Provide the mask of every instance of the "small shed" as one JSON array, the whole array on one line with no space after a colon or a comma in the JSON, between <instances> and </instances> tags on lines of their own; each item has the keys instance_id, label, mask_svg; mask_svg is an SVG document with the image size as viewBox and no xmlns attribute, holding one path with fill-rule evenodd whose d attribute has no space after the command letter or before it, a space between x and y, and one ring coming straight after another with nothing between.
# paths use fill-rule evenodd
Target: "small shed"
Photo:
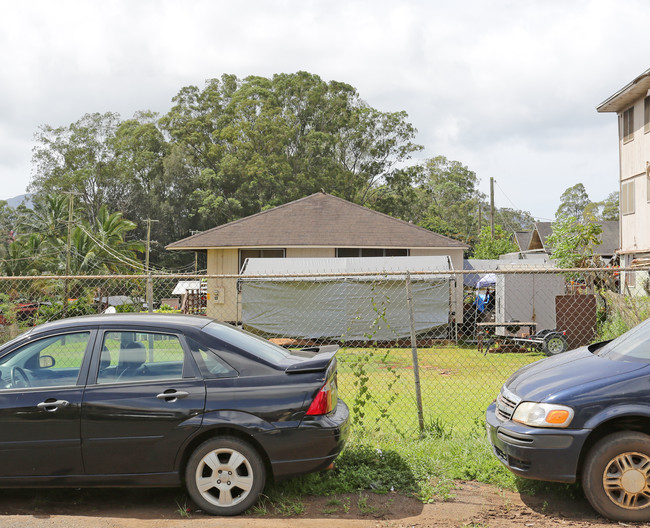
<instances>
[{"instance_id":1,"label":"small shed","mask_svg":"<svg viewBox=\"0 0 650 528\"><path fill-rule=\"evenodd\" d=\"M495 322L502 323L516 321L537 323L536 330L556 329L556 297L565 294L565 277L560 273L547 273L543 272L556 267L550 262L533 261L528 263L517 261L507 262L500 262L496 275L496 301ZM498 273L511 269L514 273ZM497 333L504 333L504 329L497 329Z\"/></svg>"},{"instance_id":2,"label":"small shed","mask_svg":"<svg viewBox=\"0 0 650 528\"><path fill-rule=\"evenodd\" d=\"M453 277L438 272L452 270L451 259L445 256L422 257L312 258L283 259L279 258L246 259L240 282L243 324L246 329L270 337L284 337L309 340L388 341L408 338L410 334L410 321L406 287L406 272L427 272L411 275L411 286L416 334L445 335L449 323Z\"/></svg>"}]
</instances>

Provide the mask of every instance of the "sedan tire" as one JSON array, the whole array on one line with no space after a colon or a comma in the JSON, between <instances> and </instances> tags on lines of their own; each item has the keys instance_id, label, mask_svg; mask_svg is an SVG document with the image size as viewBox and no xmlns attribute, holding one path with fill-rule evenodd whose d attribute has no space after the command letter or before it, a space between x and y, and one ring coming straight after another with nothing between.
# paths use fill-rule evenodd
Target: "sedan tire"
<instances>
[{"instance_id":1,"label":"sedan tire","mask_svg":"<svg viewBox=\"0 0 650 528\"><path fill-rule=\"evenodd\" d=\"M624 431L612 434L597 442L586 457L583 473L583 487L587 498L593 508L609 519L620 521L650 521L650 436L638 432Z\"/></svg>"},{"instance_id":2,"label":"sedan tire","mask_svg":"<svg viewBox=\"0 0 650 528\"><path fill-rule=\"evenodd\" d=\"M186 470L186 485L189 495L199 508L208 513L225 516L238 515L253 505L264 488L266 479L266 470L262 459L257 451L249 444L235 437L225 436L208 440L199 446L190 457Z\"/></svg>"}]
</instances>

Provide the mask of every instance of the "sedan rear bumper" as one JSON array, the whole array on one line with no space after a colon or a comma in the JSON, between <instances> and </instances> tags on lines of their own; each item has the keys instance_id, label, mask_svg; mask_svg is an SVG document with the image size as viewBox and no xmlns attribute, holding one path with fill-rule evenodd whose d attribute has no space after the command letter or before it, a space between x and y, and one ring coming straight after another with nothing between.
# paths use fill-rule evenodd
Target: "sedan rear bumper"
<instances>
[{"instance_id":1,"label":"sedan rear bumper","mask_svg":"<svg viewBox=\"0 0 650 528\"><path fill-rule=\"evenodd\" d=\"M305 473L326 469L340 453L345 445L350 430L349 411L346 404L339 399L335 410L327 415L306 417L297 428L280 430L263 434L259 439L266 449L275 479L282 479Z\"/></svg>"}]
</instances>

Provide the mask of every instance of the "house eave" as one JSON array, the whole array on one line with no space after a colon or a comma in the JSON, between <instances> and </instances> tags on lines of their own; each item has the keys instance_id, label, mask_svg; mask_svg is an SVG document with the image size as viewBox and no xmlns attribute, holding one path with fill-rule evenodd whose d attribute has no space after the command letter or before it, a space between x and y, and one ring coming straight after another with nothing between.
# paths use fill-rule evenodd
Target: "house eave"
<instances>
[{"instance_id":1,"label":"house eave","mask_svg":"<svg viewBox=\"0 0 650 528\"><path fill-rule=\"evenodd\" d=\"M621 112L630 106L639 99L646 96L650 87L650 70L646 70L631 82L601 103L596 108L599 113L607 112Z\"/></svg>"},{"instance_id":2,"label":"house eave","mask_svg":"<svg viewBox=\"0 0 650 528\"><path fill-rule=\"evenodd\" d=\"M382 245L352 245L348 246L344 245L278 245L268 244L270 245L253 245L223 246L203 246L173 247L167 246L166 250L184 250L197 251L216 250L239 249L327 249L347 247L367 249L399 249L422 250L464 250L470 247L465 245L451 246L404 246Z\"/></svg>"}]
</instances>

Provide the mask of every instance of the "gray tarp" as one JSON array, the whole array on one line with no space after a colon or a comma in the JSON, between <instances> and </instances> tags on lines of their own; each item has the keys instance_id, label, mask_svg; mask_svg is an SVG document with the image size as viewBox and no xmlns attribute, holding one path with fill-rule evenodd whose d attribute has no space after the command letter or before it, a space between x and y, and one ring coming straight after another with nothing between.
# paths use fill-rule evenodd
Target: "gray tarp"
<instances>
[{"instance_id":1,"label":"gray tarp","mask_svg":"<svg viewBox=\"0 0 650 528\"><path fill-rule=\"evenodd\" d=\"M435 270L450 270L449 258L444 257L390 257L386 258L330 259L248 259L244 273L255 277L241 279L242 320L246 328L266 335L309 339L384 340L404 339L411 335L405 281L405 275L381 275L387 271L426 271L431 273L412 276L412 286L415 328L417 333L429 332L446 326L449 320L450 298L450 276L436 274ZM337 276L264 278L263 274L300 273L345 273L346 269L350 273L368 272L373 276Z\"/></svg>"}]
</instances>

